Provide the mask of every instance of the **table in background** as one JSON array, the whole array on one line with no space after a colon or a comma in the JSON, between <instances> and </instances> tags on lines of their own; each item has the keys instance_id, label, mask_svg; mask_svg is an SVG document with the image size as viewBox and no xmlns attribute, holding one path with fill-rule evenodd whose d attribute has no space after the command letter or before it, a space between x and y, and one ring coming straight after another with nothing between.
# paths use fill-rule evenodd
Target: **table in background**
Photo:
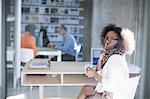
<instances>
[{"instance_id":1,"label":"table in background","mask_svg":"<svg viewBox=\"0 0 150 99\"><path fill-rule=\"evenodd\" d=\"M39 48L38 46L37 51L37 55L48 55L49 59L54 56L57 56L57 61L60 62L61 60L61 56L62 54L61 50L56 49L52 48L45 47Z\"/></svg>"}]
</instances>

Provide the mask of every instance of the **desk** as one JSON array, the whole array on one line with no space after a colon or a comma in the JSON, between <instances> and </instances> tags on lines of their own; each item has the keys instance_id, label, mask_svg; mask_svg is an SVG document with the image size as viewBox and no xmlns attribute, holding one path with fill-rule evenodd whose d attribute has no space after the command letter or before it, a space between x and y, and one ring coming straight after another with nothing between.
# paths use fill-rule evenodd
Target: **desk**
<instances>
[{"instance_id":1,"label":"desk","mask_svg":"<svg viewBox=\"0 0 150 99\"><path fill-rule=\"evenodd\" d=\"M44 99L44 86L77 86L90 85L96 84L96 80L95 82L94 78L89 78L84 75L84 66L90 62L51 62L51 66L49 70L33 70L29 69L29 67L30 63L27 63L23 69L22 74L21 81L21 85L24 86L39 86L39 95L40 99ZM39 74L41 75L38 75ZM43 74L45 75L42 75Z\"/></svg>"},{"instance_id":2,"label":"desk","mask_svg":"<svg viewBox=\"0 0 150 99\"><path fill-rule=\"evenodd\" d=\"M84 75L84 67L85 65L91 63L89 62L51 62L51 66L49 70L33 70L29 69L29 67L30 63L27 63L23 69L22 74L21 81L21 85L24 86L39 86L39 95L40 99L44 99L44 86L75 86L92 85L96 85L96 81L92 78L89 78ZM130 70L129 70L131 75L132 74L136 73ZM132 68L128 68L130 69ZM42 75L43 74L45 75Z\"/></svg>"},{"instance_id":3,"label":"desk","mask_svg":"<svg viewBox=\"0 0 150 99\"><path fill-rule=\"evenodd\" d=\"M61 61L61 57L62 53L61 50L56 49L52 48L45 47L41 48L38 47L37 50L37 55L48 55L50 59L50 56L57 56L57 61L60 62Z\"/></svg>"}]
</instances>

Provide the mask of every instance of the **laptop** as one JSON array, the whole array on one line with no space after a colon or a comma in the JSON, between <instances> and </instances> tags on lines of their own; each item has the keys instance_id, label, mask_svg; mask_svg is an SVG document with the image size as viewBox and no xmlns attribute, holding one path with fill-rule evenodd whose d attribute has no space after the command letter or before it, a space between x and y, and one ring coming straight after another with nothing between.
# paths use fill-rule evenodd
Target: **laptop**
<instances>
[{"instance_id":1,"label":"laptop","mask_svg":"<svg viewBox=\"0 0 150 99\"><path fill-rule=\"evenodd\" d=\"M103 48L91 48L91 66L92 64L93 68L96 68L96 66L98 62L99 56L102 49Z\"/></svg>"}]
</instances>

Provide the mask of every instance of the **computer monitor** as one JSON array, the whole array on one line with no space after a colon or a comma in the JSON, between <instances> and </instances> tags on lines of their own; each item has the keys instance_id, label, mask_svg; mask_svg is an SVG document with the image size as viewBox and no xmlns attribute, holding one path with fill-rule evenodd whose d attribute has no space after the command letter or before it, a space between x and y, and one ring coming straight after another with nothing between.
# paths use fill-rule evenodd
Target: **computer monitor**
<instances>
[{"instance_id":1,"label":"computer monitor","mask_svg":"<svg viewBox=\"0 0 150 99\"><path fill-rule=\"evenodd\" d=\"M99 56L102 49L103 48L91 48L91 65L95 68L98 62Z\"/></svg>"}]
</instances>

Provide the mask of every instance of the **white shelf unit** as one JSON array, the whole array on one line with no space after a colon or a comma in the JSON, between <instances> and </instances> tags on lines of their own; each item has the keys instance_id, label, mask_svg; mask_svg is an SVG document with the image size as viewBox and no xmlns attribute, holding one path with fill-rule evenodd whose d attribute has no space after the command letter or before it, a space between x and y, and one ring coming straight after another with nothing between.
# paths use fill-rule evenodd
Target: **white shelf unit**
<instances>
[{"instance_id":1,"label":"white shelf unit","mask_svg":"<svg viewBox=\"0 0 150 99\"><path fill-rule=\"evenodd\" d=\"M50 67L50 69L45 69L47 70L42 69L34 70L29 68L30 64L31 63L26 64L24 68L23 68L21 80L21 85L24 86L39 86L39 98L41 99L45 99L44 94L44 87L47 86L81 86L89 84L90 85L95 85L96 83L96 82L93 78L89 78L85 76L84 71L84 66L87 64L89 64L89 62L51 62Z\"/></svg>"},{"instance_id":2,"label":"white shelf unit","mask_svg":"<svg viewBox=\"0 0 150 99\"><path fill-rule=\"evenodd\" d=\"M96 82L93 78L89 78L87 77L83 74L42 74L44 75L40 74L41 75L35 74L25 74L23 75L24 79L23 77L23 81L22 85L25 86L42 86L40 85L47 86L79 86L88 85L92 85L96 84Z\"/></svg>"},{"instance_id":3,"label":"white shelf unit","mask_svg":"<svg viewBox=\"0 0 150 99\"><path fill-rule=\"evenodd\" d=\"M72 85L76 86L88 84L96 84L96 81L92 78L88 78L84 73L84 66L90 62L51 62L51 64L50 69L31 69L29 68L30 64L31 63L26 64L22 72L22 77L21 82L23 86L28 86L33 85L31 86L43 85L43 84L47 86L56 86L54 85L63 86ZM61 69L60 67L61 65Z\"/></svg>"}]
</instances>

